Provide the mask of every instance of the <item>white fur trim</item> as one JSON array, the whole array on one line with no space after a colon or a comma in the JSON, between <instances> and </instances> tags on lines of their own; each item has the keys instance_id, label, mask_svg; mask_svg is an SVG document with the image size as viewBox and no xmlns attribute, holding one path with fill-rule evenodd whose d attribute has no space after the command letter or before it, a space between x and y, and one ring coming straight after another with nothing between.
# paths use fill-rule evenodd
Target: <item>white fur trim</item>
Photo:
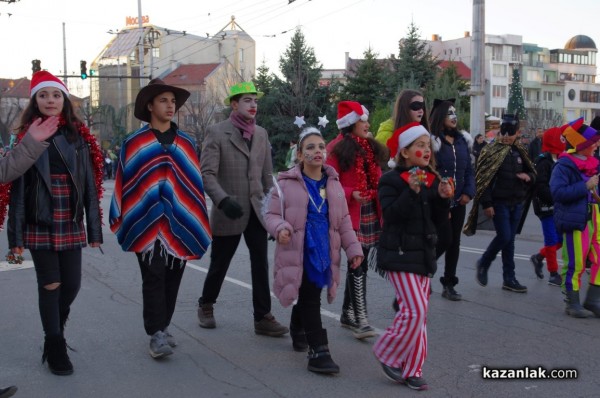
<instances>
[{"instance_id":1,"label":"white fur trim","mask_svg":"<svg viewBox=\"0 0 600 398\"><path fill-rule=\"evenodd\" d=\"M358 115L355 111L353 111L345 115L341 118L336 120L336 123L339 129L342 129L346 127L350 126L354 124L359 120L366 121L368 120L369 113L367 109L362 105L361 105L363 113L362 115Z\"/></svg>"},{"instance_id":2,"label":"white fur trim","mask_svg":"<svg viewBox=\"0 0 600 398\"><path fill-rule=\"evenodd\" d=\"M461 132L466 141L468 145L468 148L471 150L473 146L474 140L470 133L464 130L459 131Z\"/></svg>"},{"instance_id":3,"label":"white fur trim","mask_svg":"<svg viewBox=\"0 0 600 398\"><path fill-rule=\"evenodd\" d=\"M431 144L432 150L433 152L437 152L440 150L441 146L441 141L439 137L432 135L431 138Z\"/></svg>"},{"instance_id":4,"label":"white fur trim","mask_svg":"<svg viewBox=\"0 0 600 398\"><path fill-rule=\"evenodd\" d=\"M399 144L398 149L406 148L408 146L417 139L422 136L426 135L430 135L428 131L422 125L418 125L410 128L401 133L399 137Z\"/></svg>"},{"instance_id":5,"label":"white fur trim","mask_svg":"<svg viewBox=\"0 0 600 398\"><path fill-rule=\"evenodd\" d=\"M394 159L395 158L390 158L387 164L389 168L393 169L394 168L398 165L397 164Z\"/></svg>"},{"instance_id":6,"label":"white fur trim","mask_svg":"<svg viewBox=\"0 0 600 398\"><path fill-rule=\"evenodd\" d=\"M50 81L46 80L48 81L43 81L39 83L34 87L31 90L31 97L32 97L40 90L46 87L52 87L60 89L66 96L69 96L69 93L66 87L62 84L58 82L52 81Z\"/></svg>"}]
</instances>

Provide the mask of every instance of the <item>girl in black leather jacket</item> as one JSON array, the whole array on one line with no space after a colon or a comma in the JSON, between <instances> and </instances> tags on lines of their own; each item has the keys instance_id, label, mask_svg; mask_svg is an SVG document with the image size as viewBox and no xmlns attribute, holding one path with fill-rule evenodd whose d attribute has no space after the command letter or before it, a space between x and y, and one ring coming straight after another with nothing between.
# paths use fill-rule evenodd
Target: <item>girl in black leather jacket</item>
<instances>
[{"instance_id":1,"label":"girl in black leather jacket","mask_svg":"<svg viewBox=\"0 0 600 398\"><path fill-rule=\"evenodd\" d=\"M68 90L60 80L46 71L40 71L33 75L30 89L31 101L21 117L21 136L35 119L59 116L59 125L53 136L47 140L49 145L36 162L25 174L13 182L11 188L8 227L9 246L14 254L22 254L24 247L30 250L37 276L40 314L45 336L43 360L47 360L52 374L67 375L73 373L73 367L68 356L63 332L72 304L80 288L81 276L82 247L86 246L86 232L83 221L84 213L86 218L88 243L93 247L98 247L102 242L101 213L99 201L101 193L102 172L93 160L99 157L98 145L85 126L75 115L68 97Z\"/></svg>"}]
</instances>

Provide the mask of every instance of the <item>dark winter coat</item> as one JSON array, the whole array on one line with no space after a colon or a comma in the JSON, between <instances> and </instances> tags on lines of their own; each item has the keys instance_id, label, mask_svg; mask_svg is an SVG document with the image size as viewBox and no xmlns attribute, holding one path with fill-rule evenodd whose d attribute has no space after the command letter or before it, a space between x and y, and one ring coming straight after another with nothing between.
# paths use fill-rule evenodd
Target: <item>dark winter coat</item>
<instances>
[{"instance_id":1,"label":"dark winter coat","mask_svg":"<svg viewBox=\"0 0 600 398\"><path fill-rule=\"evenodd\" d=\"M438 191L439 181L435 180L430 189L423 186L418 194L413 191L405 180L401 178L401 173L409 169L401 167L397 167L383 175L379 182L378 193L383 213L383 228L380 238L377 253L377 264L378 268L385 271L406 272L432 277L437 270L436 257L436 226L447 219L450 201L439 196Z\"/></svg>"},{"instance_id":2,"label":"dark winter coat","mask_svg":"<svg viewBox=\"0 0 600 398\"><path fill-rule=\"evenodd\" d=\"M557 161L553 169L550 180L550 188L552 196L554 200L554 220L557 229L560 233L574 231L574 230L583 231L591 215L588 207L589 199L589 192L579 170L573 162L566 157L561 157Z\"/></svg>"},{"instance_id":3,"label":"dark winter coat","mask_svg":"<svg viewBox=\"0 0 600 398\"><path fill-rule=\"evenodd\" d=\"M53 225L53 208L52 203L49 154L46 149L26 173L12 183L8 227L9 247L23 247L23 234L25 223L49 226ZM85 210L88 242L102 242L102 221L100 215L99 203L90 151L82 137L78 136L76 143L70 144L63 134L56 134L49 145L55 145L67 168L73 185L70 201L74 221L79 222L83 220Z\"/></svg>"},{"instance_id":4,"label":"dark winter coat","mask_svg":"<svg viewBox=\"0 0 600 398\"><path fill-rule=\"evenodd\" d=\"M535 188L535 192L532 200L534 212L538 217L542 218L550 216L554 214L554 200L553 200L550 188L550 179L553 167L555 162L550 152L541 153L537 158L531 160L534 160L537 174Z\"/></svg>"},{"instance_id":5,"label":"dark winter coat","mask_svg":"<svg viewBox=\"0 0 600 398\"><path fill-rule=\"evenodd\" d=\"M476 191L474 174L471 161L469 144L463 134L457 133L454 139L454 143L450 144L443 136L435 138L433 147L435 155L437 170L442 177L452 177L455 183L455 191L454 202L457 203L463 193L473 199Z\"/></svg>"}]
</instances>

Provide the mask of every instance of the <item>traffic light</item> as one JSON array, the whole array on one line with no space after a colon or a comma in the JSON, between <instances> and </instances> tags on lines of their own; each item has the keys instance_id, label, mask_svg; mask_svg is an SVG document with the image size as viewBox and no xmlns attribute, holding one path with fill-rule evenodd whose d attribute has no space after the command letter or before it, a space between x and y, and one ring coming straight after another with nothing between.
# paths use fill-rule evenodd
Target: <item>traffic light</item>
<instances>
[{"instance_id":1,"label":"traffic light","mask_svg":"<svg viewBox=\"0 0 600 398\"><path fill-rule=\"evenodd\" d=\"M80 61L80 65L81 79L83 80L87 79L88 76L87 71L87 62L83 60Z\"/></svg>"},{"instance_id":2,"label":"traffic light","mask_svg":"<svg viewBox=\"0 0 600 398\"><path fill-rule=\"evenodd\" d=\"M95 76L97 71L95 69L91 69L89 70L90 74L89 75L91 76Z\"/></svg>"},{"instance_id":3,"label":"traffic light","mask_svg":"<svg viewBox=\"0 0 600 398\"><path fill-rule=\"evenodd\" d=\"M33 73L37 72L41 70L41 61L37 59L33 59L35 60L32 60L32 71Z\"/></svg>"}]
</instances>

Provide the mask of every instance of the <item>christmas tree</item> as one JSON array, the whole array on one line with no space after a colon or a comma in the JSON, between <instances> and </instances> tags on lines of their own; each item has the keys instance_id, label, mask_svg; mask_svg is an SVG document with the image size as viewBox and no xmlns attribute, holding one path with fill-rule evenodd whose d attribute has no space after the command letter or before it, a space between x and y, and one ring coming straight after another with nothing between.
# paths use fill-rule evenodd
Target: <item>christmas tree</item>
<instances>
[{"instance_id":1,"label":"christmas tree","mask_svg":"<svg viewBox=\"0 0 600 398\"><path fill-rule=\"evenodd\" d=\"M522 91L522 86L520 81L520 77L518 68L513 68L512 82L509 86L509 97L507 111L508 114L517 114L520 120L525 120L525 112L524 101Z\"/></svg>"}]
</instances>

